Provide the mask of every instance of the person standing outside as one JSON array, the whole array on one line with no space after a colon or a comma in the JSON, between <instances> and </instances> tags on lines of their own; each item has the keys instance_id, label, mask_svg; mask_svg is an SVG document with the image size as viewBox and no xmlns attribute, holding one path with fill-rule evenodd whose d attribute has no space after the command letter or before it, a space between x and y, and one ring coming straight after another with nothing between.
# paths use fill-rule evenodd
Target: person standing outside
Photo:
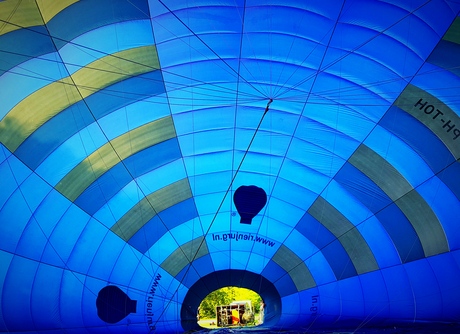
<instances>
[{"instance_id":1,"label":"person standing outside","mask_svg":"<svg viewBox=\"0 0 460 334\"><path fill-rule=\"evenodd\" d=\"M264 312L265 304L263 300L260 302L259 315L259 324L262 324L264 320Z\"/></svg>"}]
</instances>

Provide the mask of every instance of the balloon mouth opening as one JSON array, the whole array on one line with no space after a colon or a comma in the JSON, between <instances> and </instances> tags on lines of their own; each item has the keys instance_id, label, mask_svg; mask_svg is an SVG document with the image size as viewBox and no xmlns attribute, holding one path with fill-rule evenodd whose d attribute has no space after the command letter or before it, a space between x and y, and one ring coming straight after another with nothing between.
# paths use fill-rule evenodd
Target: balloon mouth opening
<instances>
[{"instance_id":1,"label":"balloon mouth opening","mask_svg":"<svg viewBox=\"0 0 460 334\"><path fill-rule=\"evenodd\" d=\"M197 321L197 311L201 302L211 291L219 289L223 287L230 286L249 289L257 293L261 297L264 302L264 306L263 328L267 329L274 328L279 328L278 323L281 317L282 309L281 297L275 285L264 276L245 270L230 269L213 272L201 278L191 286L184 299L180 313L181 321L181 325L184 331L192 331L201 330L207 327L202 327ZM211 289L203 289L203 286L211 287ZM247 328L256 329L258 325Z\"/></svg>"}]
</instances>

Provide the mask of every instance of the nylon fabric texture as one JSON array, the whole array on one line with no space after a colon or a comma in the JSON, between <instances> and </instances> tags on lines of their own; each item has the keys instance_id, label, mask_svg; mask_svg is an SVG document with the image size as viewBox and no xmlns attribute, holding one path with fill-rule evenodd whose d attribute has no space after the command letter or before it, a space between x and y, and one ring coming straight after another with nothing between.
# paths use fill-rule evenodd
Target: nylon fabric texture
<instances>
[{"instance_id":1,"label":"nylon fabric texture","mask_svg":"<svg viewBox=\"0 0 460 334\"><path fill-rule=\"evenodd\" d=\"M201 329L196 320L198 305L211 292L225 286L247 287L263 297L266 317L259 328L268 331L314 331L452 325L460 323L460 4L459 0L109 0L8 0L0 2L0 333L179 333Z\"/></svg>"}]
</instances>

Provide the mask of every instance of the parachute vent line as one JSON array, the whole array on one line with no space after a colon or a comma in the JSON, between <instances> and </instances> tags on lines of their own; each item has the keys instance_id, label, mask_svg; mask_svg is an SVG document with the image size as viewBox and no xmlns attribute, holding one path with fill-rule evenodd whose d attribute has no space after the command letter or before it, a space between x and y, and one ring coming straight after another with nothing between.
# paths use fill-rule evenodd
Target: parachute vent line
<instances>
[{"instance_id":1,"label":"parachute vent line","mask_svg":"<svg viewBox=\"0 0 460 334\"><path fill-rule=\"evenodd\" d=\"M213 217L209 226L203 236L203 238L198 247L195 253L191 259L180 282L182 283L191 267L192 263L198 255L200 250L203 245L208 234L216 218L218 213L223 205L228 194L229 193L241 167L259 130L263 120L269 109L270 104L274 101L270 98L267 104L263 114L257 126L245 152L225 193ZM172 300L171 298L166 304L159 318L155 323L156 324L164 313L170 304ZM176 294L180 286L178 286L172 295ZM151 330L148 332L151 333Z\"/></svg>"},{"instance_id":2,"label":"parachute vent line","mask_svg":"<svg viewBox=\"0 0 460 334\"><path fill-rule=\"evenodd\" d=\"M229 185L217 209L209 226L204 235L204 237L202 243L204 242L205 238L208 234L217 216L217 215L224 203L225 199L230 191L238 173L239 172L246 157L259 130L264 118L267 113L269 109L270 104L274 101L271 98L268 102L263 114L257 126L245 152L235 172L234 176L233 176ZM200 244L194 257L194 259L196 255L200 249L202 245Z\"/></svg>"},{"instance_id":3,"label":"parachute vent line","mask_svg":"<svg viewBox=\"0 0 460 334\"><path fill-rule=\"evenodd\" d=\"M270 100L268 102L264 112L264 117L267 112L268 112L270 104L273 102L273 99L270 98Z\"/></svg>"}]
</instances>

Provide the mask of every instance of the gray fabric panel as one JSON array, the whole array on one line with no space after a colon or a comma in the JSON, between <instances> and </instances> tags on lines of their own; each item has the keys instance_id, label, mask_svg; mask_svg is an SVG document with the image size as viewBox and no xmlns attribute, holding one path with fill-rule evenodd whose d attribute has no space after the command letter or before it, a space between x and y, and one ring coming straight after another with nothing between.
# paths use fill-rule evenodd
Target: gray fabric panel
<instances>
[{"instance_id":1,"label":"gray fabric panel","mask_svg":"<svg viewBox=\"0 0 460 334\"><path fill-rule=\"evenodd\" d=\"M157 214L156 213L149 201L148 196L144 198L131 209L115 224L111 227L111 231L118 235L121 238L126 241L127 241L141 228L153 217Z\"/></svg>"},{"instance_id":2,"label":"gray fabric panel","mask_svg":"<svg viewBox=\"0 0 460 334\"><path fill-rule=\"evenodd\" d=\"M309 270L306 265L303 263L293 268L289 273L289 274L295 285L298 291L301 291L306 290L312 288L316 286L316 283L313 278Z\"/></svg>"},{"instance_id":3,"label":"gray fabric panel","mask_svg":"<svg viewBox=\"0 0 460 334\"><path fill-rule=\"evenodd\" d=\"M452 24L448 30L445 34L443 38L443 39L451 42L454 43L460 44L460 16L457 16L457 17Z\"/></svg>"},{"instance_id":4,"label":"gray fabric panel","mask_svg":"<svg viewBox=\"0 0 460 334\"><path fill-rule=\"evenodd\" d=\"M189 184L187 179L182 179L156 191L144 198L125 214L111 229L111 230L124 240L127 241L141 228L158 213L166 209L191 197L192 195Z\"/></svg>"},{"instance_id":5,"label":"gray fabric panel","mask_svg":"<svg viewBox=\"0 0 460 334\"><path fill-rule=\"evenodd\" d=\"M395 203L405 215L415 230L419 238L423 248L425 256L430 256L449 251L448 245L445 233L440 222L426 201L411 186L403 176L381 156L363 144L362 143L349 160L350 164L351 163L366 175L384 191Z\"/></svg>"},{"instance_id":6,"label":"gray fabric panel","mask_svg":"<svg viewBox=\"0 0 460 334\"><path fill-rule=\"evenodd\" d=\"M316 284L309 270L305 264L297 255L284 245L282 245L275 254L272 259L276 263L288 273L296 286L297 290L300 291L314 287Z\"/></svg>"},{"instance_id":7,"label":"gray fabric panel","mask_svg":"<svg viewBox=\"0 0 460 334\"><path fill-rule=\"evenodd\" d=\"M401 197L413 189L407 180L385 159L365 145L361 144L351 157L350 156L349 162L365 174L378 186L394 201Z\"/></svg>"},{"instance_id":8,"label":"gray fabric panel","mask_svg":"<svg viewBox=\"0 0 460 334\"><path fill-rule=\"evenodd\" d=\"M424 124L434 133L439 137L457 160L460 158L460 144L458 136L458 126L460 123L460 117L454 111L441 101L429 93L413 85L409 84L397 99L394 104L414 117Z\"/></svg>"},{"instance_id":9,"label":"gray fabric panel","mask_svg":"<svg viewBox=\"0 0 460 334\"><path fill-rule=\"evenodd\" d=\"M440 222L434 213L431 208L417 191L413 190L395 202L411 223L420 239L424 252L425 256L430 256L450 251L449 250L448 241Z\"/></svg>"},{"instance_id":10,"label":"gray fabric panel","mask_svg":"<svg viewBox=\"0 0 460 334\"><path fill-rule=\"evenodd\" d=\"M165 259L161 265L162 268L174 277L181 272L183 268L193 261L209 253L206 242L204 242L204 238L205 237L201 236L186 243L181 246Z\"/></svg>"},{"instance_id":11,"label":"gray fabric panel","mask_svg":"<svg viewBox=\"0 0 460 334\"><path fill-rule=\"evenodd\" d=\"M341 243L351 260L358 274L361 274L379 269L377 262L372 252L367 243L359 231L353 224L334 207L322 197L318 197L308 211L311 215L328 229Z\"/></svg>"}]
</instances>

